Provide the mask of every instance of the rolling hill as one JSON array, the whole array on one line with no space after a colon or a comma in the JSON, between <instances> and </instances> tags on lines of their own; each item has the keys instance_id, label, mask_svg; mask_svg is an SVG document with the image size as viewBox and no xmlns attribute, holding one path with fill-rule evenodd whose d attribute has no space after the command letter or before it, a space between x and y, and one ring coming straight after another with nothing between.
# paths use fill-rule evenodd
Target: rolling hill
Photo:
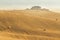
<instances>
[{"instance_id":1,"label":"rolling hill","mask_svg":"<svg viewBox=\"0 0 60 40\"><path fill-rule=\"evenodd\" d=\"M1 35L0 40L59 40L60 40L60 14L58 13L53 12L49 11L35 10L16 10L10 11L6 11L2 10L4 11L0 11L0 37ZM5 39L3 39L3 38L4 38Z\"/></svg>"}]
</instances>

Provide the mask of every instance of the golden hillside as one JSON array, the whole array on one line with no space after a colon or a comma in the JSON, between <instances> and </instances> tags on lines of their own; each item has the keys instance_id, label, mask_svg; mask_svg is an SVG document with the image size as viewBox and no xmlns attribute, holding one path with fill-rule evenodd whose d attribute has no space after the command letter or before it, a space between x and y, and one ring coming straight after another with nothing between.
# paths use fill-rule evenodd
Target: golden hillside
<instances>
[{"instance_id":1,"label":"golden hillside","mask_svg":"<svg viewBox=\"0 0 60 40\"><path fill-rule=\"evenodd\" d=\"M60 19L60 14L58 13L53 12L49 11L33 10L14 10L12 11L0 11L0 40L56 40L60 40L60 22L59 19L60 21L59 17ZM5 39L3 39L3 38L4 38Z\"/></svg>"}]
</instances>

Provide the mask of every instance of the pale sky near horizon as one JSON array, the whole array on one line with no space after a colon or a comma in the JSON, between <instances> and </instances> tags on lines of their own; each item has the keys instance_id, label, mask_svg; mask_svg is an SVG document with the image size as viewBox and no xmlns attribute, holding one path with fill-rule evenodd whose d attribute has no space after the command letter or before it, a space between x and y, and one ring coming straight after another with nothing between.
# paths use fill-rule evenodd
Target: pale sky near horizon
<instances>
[{"instance_id":1,"label":"pale sky near horizon","mask_svg":"<svg viewBox=\"0 0 60 40\"><path fill-rule=\"evenodd\" d=\"M23 9L29 7L27 8L34 6L41 6L42 8L55 9L56 11L56 9L60 10L60 0L0 0L0 9Z\"/></svg>"}]
</instances>

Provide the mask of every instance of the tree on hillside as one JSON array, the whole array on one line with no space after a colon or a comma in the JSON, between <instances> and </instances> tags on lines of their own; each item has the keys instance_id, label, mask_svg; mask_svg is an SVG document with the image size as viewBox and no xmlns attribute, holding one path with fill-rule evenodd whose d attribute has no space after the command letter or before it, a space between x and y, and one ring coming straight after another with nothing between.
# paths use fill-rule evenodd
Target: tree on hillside
<instances>
[{"instance_id":1,"label":"tree on hillside","mask_svg":"<svg viewBox=\"0 0 60 40\"><path fill-rule=\"evenodd\" d=\"M46 29L43 29L43 31L46 31Z\"/></svg>"},{"instance_id":2,"label":"tree on hillside","mask_svg":"<svg viewBox=\"0 0 60 40\"><path fill-rule=\"evenodd\" d=\"M34 6L30 9L33 10L40 10L42 8L39 6Z\"/></svg>"},{"instance_id":3,"label":"tree on hillside","mask_svg":"<svg viewBox=\"0 0 60 40\"><path fill-rule=\"evenodd\" d=\"M57 21L58 21L57 17L56 20Z\"/></svg>"},{"instance_id":4,"label":"tree on hillside","mask_svg":"<svg viewBox=\"0 0 60 40\"><path fill-rule=\"evenodd\" d=\"M24 10L40 10L45 11L49 11L51 10L44 8L39 7L41 6L32 6L34 7L29 8L31 9L27 8Z\"/></svg>"}]
</instances>

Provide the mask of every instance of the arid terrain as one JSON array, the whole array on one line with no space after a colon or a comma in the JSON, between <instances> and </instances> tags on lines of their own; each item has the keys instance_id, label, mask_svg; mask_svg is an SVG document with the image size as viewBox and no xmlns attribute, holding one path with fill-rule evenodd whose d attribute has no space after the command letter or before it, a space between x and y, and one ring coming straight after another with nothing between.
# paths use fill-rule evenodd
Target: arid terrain
<instances>
[{"instance_id":1,"label":"arid terrain","mask_svg":"<svg viewBox=\"0 0 60 40\"><path fill-rule=\"evenodd\" d=\"M0 10L0 40L60 40L60 14L58 13L52 12L52 11L38 10Z\"/></svg>"}]
</instances>

